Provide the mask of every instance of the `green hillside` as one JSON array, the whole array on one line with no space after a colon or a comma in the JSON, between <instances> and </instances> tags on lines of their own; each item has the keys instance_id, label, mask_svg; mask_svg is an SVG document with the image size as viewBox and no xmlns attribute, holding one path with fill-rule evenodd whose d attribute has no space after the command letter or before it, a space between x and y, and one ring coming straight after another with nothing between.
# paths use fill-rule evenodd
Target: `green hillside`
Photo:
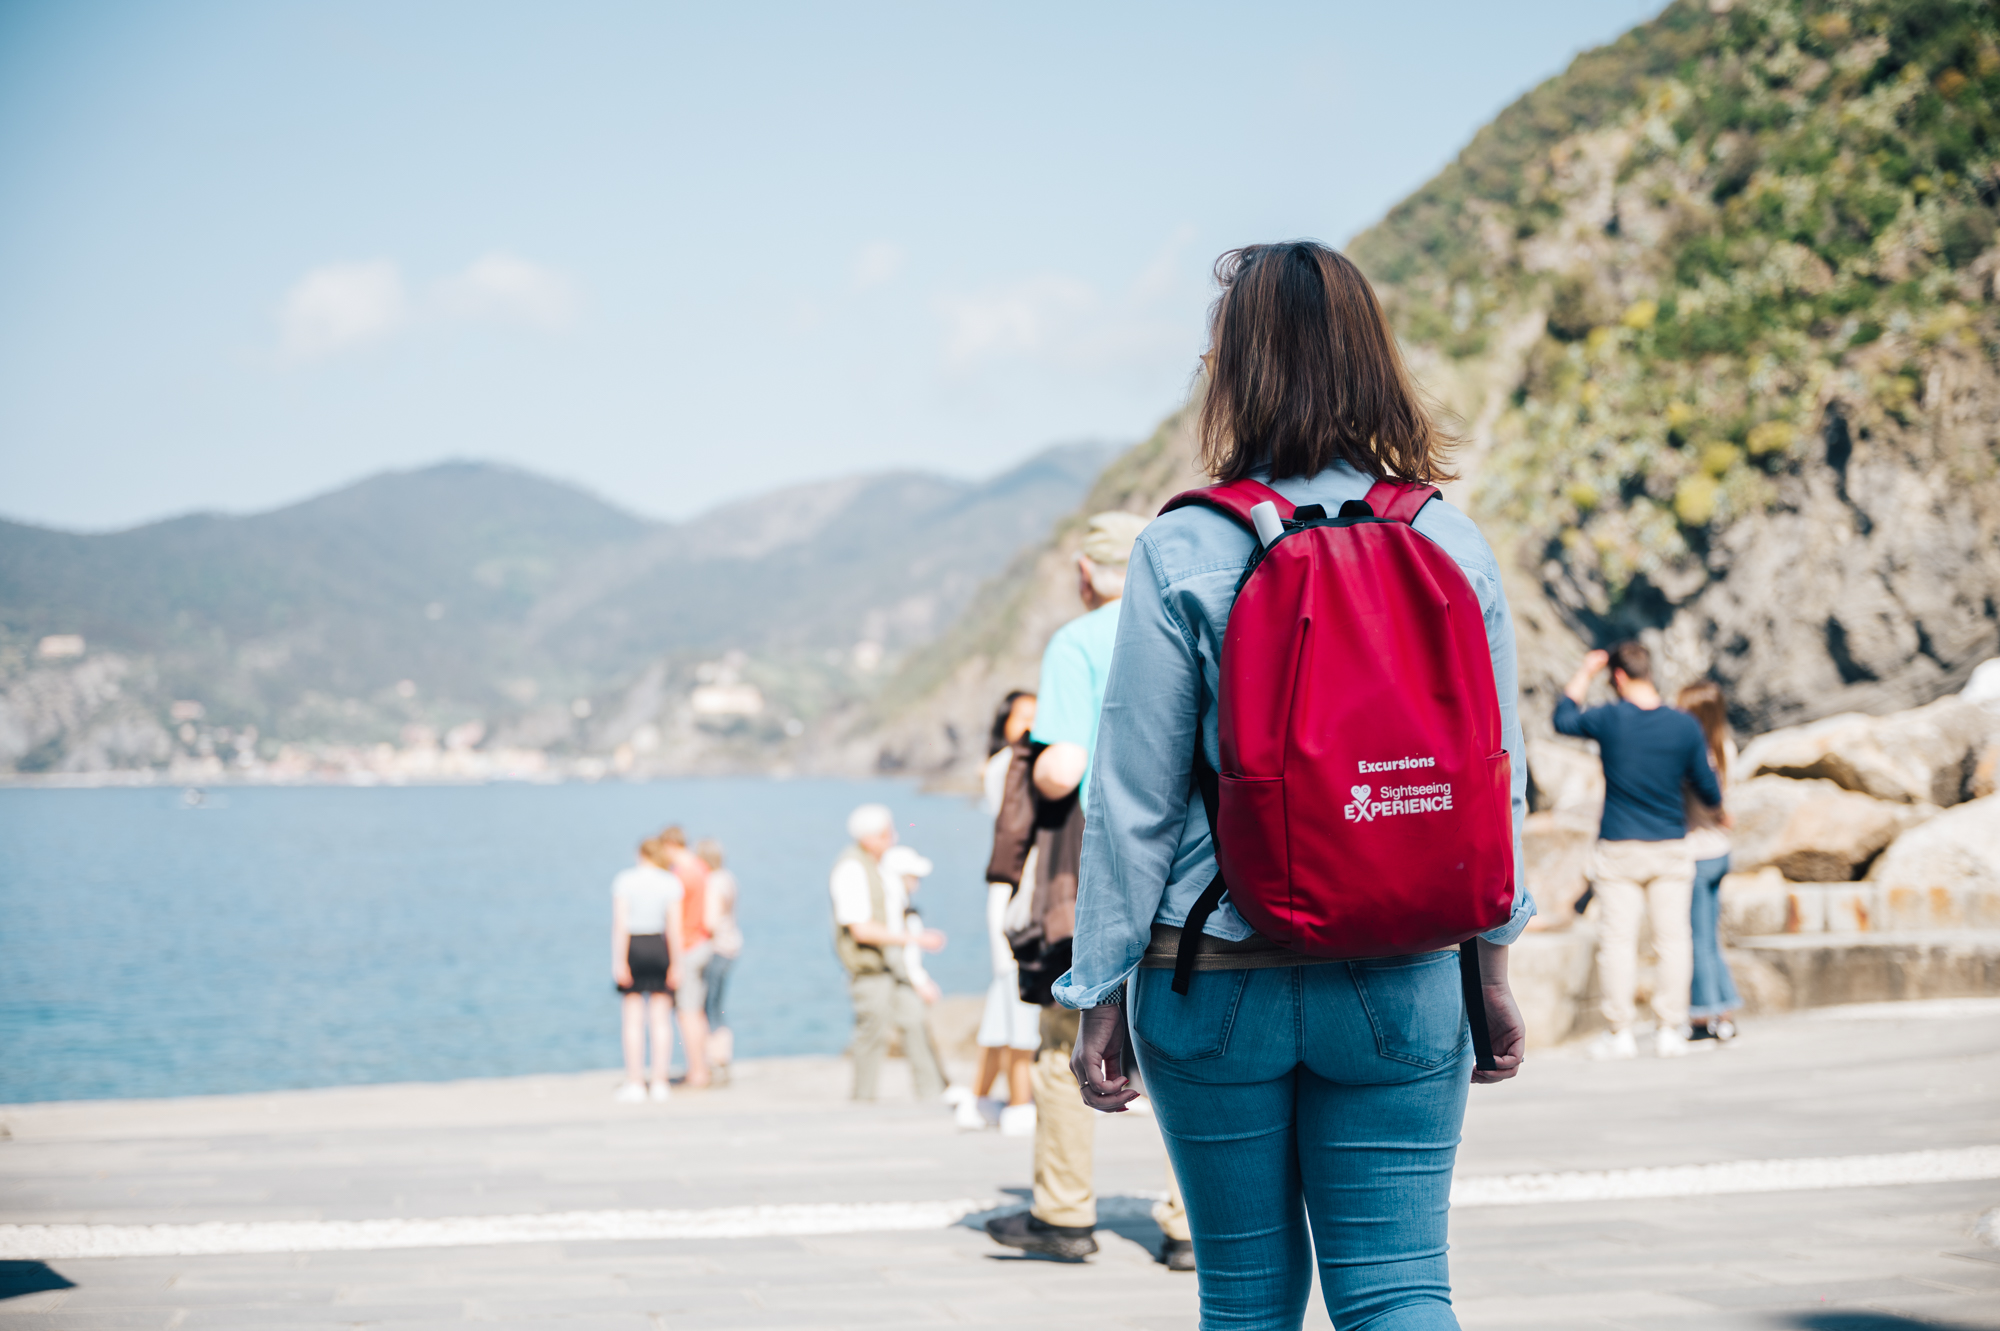
<instances>
[{"instance_id":1,"label":"green hillside","mask_svg":"<svg viewBox=\"0 0 2000 1331\"><path fill-rule=\"evenodd\" d=\"M1704 563L1733 526L1791 503L1782 480L1818 463L1843 473L1856 439L1912 429L1936 392L1939 359L1965 358L1990 369L2000 337L1992 295L1995 204L2000 202L2000 7L1968 0L1855 3L1750 0L1727 7L1681 2L1523 98L1475 136L1456 162L1353 243L1352 254L1384 285L1403 336L1453 366L1515 352L1501 345L1524 311L1543 319L1528 339L1480 466L1482 510L1518 529L1530 561L1552 560L1577 615L1600 628L1654 626L1710 579ZM1991 486L1997 459L1990 439L1945 460L1965 485Z\"/></svg>"},{"instance_id":2,"label":"green hillside","mask_svg":"<svg viewBox=\"0 0 2000 1331\"><path fill-rule=\"evenodd\" d=\"M1749 733L1846 710L1882 712L1931 701L2000 651L2000 250L1993 245L2000 192L2000 6L1963 0L1828 4L1822 0L1681 0L1609 45L1586 53L1483 126L1451 164L1348 246L1379 288L1419 379L1462 421L1464 486L1456 489L1500 554L1521 652L1524 723L1545 737L1554 696L1584 647L1638 632L1653 644L1668 686L1706 675L1724 685L1736 724ZM971 777L967 745L1004 689L1029 683L1050 631L1076 613L1069 560L1083 514L1098 506L1148 513L1194 477L1192 432L1184 411L1107 470L1087 502L884 690L855 745L888 763Z\"/></svg>"}]
</instances>

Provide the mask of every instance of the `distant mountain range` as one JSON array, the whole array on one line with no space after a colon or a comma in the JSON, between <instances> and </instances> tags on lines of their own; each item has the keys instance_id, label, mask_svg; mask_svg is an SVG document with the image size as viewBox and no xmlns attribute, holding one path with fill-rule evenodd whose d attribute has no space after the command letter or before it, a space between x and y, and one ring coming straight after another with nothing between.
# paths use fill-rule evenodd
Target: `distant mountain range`
<instances>
[{"instance_id":1,"label":"distant mountain range","mask_svg":"<svg viewBox=\"0 0 2000 1331\"><path fill-rule=\"evenodd\" d=\"M654 692L719 684L708 731L786 736L870 691L900 657L950 624L976 589L1078 502L1111 452L1102 446L1056 447L984 483L904 471L791 487L678 524L648 521L565 484L502 466L464 461L379 476L285 509L250 516L191 515L112 534L75 534L0 521L0 770L77 770L156 765L212 748L216 731L266 757L279 745L404 743L411 733L471 725L494 741L583 751L620 742L604 728L630 709L629 686L650 678ZM62 656L61 634L83 638L83 658Z\"/></svg>"}]
</instances>

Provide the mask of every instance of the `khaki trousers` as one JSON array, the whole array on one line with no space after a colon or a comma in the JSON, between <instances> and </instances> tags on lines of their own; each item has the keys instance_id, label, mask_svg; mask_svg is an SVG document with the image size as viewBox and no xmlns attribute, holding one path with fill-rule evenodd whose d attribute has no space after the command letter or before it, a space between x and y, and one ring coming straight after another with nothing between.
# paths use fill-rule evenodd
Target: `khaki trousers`
<instances>
[{"instance_id":1,"label":"khaki trousers","mask_svg":"<svg viewBox=\"0 0 2000 1331\"><path fill-rule=\"evenodd\" d=\"M1041 1044L1033 1068L1032 1081L1037 1113L1034 1155L1034 1196L1031 1213L1046 1224L1067 1227L1093 1227L1098 1220L1094 1183L1094 1132L1098 1112L1085 1104L1069 1063L1081 1021L1075 1010L1054 1006L1041 1009ZM1167 1165L1168 1197L1153 1208L1153 1217L1167 1239L1187 1240L1190 1236L1179 1184Z\"/></svg>"},{"instance_id":2,"label":"khaki trousers","mask_svg":"<svg viewBox=\"0 0 2000 1331\"><path fill-rule=\"evenodd\" d=\"M876 1099L881 1066L887 1054L892 1029L900 1031L906 1058L909 1062L916 1099L921 1103L939 1098L945 1087L929 1034L924 1002L911 985L887 973L854 976L849 983L855 1023L852 1050L854 1068L853 1099L867 1101Z\"/></svg>"},{"instance_id":3,"label":"khaki trousers","mask_svg":"<svg viewBox=\"0 0 2000 1331\"><path fill-rule=\"evenodd\" d=\"M1683 841L1598 841L1589 867L1599 911L1598 969L1603 1014L1614 1031L1628 1030L1634 1022L1638 940L1642 918L1650 915L1658 964L1650 1008L1662 1029L1677 1031L1687 1025L1692 969L1691 895L1695 864Z\"/></svg>"}]
</instances>

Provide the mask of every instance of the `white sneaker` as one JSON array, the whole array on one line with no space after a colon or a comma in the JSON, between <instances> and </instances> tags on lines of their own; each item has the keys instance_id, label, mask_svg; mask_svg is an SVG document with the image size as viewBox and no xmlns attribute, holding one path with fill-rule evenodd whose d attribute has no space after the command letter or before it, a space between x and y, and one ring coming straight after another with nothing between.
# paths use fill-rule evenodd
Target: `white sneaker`
<instances>
[{"instance_id":1,"label":"white sneaker","mask_svg":"<svg viewBox=\"0 0 2000 1331\"><path fill-rule=\"evenodd\" d=\"M997 1128L1000 1124L1002 1115L1007 1106L1006 1100L992 1096L978 1098L975 1104L975 1111L985 1126Z\"/></svg>"},{"instance_id":2,"label":"white sneaker","mask_svg":"<svg viewBox=\"0 0 2000 1331\"><path fill-rule=\"evenodd\" d=\"M956 1108L976 1098L970 1088L960 1085L950 1085L943 1091L940 1098L945 1105Z\"/></svg>"},{"instance_id":3,"label":"white sneaker","mask_svg":"<svg viewBox=\"0 0 2000 1331\"><path fill-rule=\"evenodd\" d=\"M955 1125L962 1131L983 1131L988 1125L985 1116L981 1113L980 1102L976 1100L961 1100L955 1105L954 1112Z\"/></svg>"},{"instance_id":4,"label":"white sneaker","mask_svg":"<svg viewBox=\"0 0 2000 1331\"><path fill-rule=\"evenodd\" d=\"M619 1088L614 1097L615 1101L619 1103L643 1103L646 1099L646 1089L638 1082L626 1082Z\"/></svg>"},{"instance_id":5,"label":"white sneaker","mask_svg":"<svg viewBox=\"0 0 2000 1331\"><path fill-rule=\"evenodd\" d=\"M1000 1114L999 1129L1003 1136L1018 1137L1031 1137L1035 1134L1037 1123L1036 1106L1032 1102L1019 1105L1008 1105Z\"/></svg>"},{"instance_id":6,"label":"white sneaker","mask_svg":"<svg viewBox=\"0 0 2000 1331\"><path fill-rule=\"evenodd\" d=\"M1684 1057L1690 1053L1690 1042L1679 1031L1662 1028L1655 1033L1654 1042L1656 1056L1662 1058Z\"/></svg>"},{"instance_id":7,"label":"white sneaker","mask_svg":"<svg viewBox=\"0 0 2000 1331\"><path fill-rule=\"evenodd\" d=\"M1631 1031L1602 1031L1587 1044L1584 1051L1587 1057L1597 1061L1619 1061L1637 1058L1637 1042Z\"/></svg>"},{"instance_id":8,"label":"white sneaker","mask_svg":"<svg viewBox=\"0 0 2000 1331\"><path fill-rule=\"evenodd\" d=\"M648 1098L654 1102L664 1102L670 1099L670 1087L668 1082L663 1080L650 1083L648 1090Z\"/></svg>"}]
</instances>

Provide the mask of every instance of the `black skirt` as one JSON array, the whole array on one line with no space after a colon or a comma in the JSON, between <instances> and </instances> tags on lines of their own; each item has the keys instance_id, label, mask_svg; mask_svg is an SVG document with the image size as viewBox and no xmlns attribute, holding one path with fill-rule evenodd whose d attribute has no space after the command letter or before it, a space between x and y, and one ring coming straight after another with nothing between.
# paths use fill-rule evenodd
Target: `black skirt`
<instances>
[{"instance_id":1,"label":"black skirt","mask_svg":"<svg viewBox=\"0 0 2000 1331\"><path fill-rule=\"evenodd\" d=\"M666 982L670 956L666 940L663 934L636 934L629 936L627 960L631 976L631 984L619 987L621 993L653 994L670 992Z\"/></svg>"}]
</instances>

